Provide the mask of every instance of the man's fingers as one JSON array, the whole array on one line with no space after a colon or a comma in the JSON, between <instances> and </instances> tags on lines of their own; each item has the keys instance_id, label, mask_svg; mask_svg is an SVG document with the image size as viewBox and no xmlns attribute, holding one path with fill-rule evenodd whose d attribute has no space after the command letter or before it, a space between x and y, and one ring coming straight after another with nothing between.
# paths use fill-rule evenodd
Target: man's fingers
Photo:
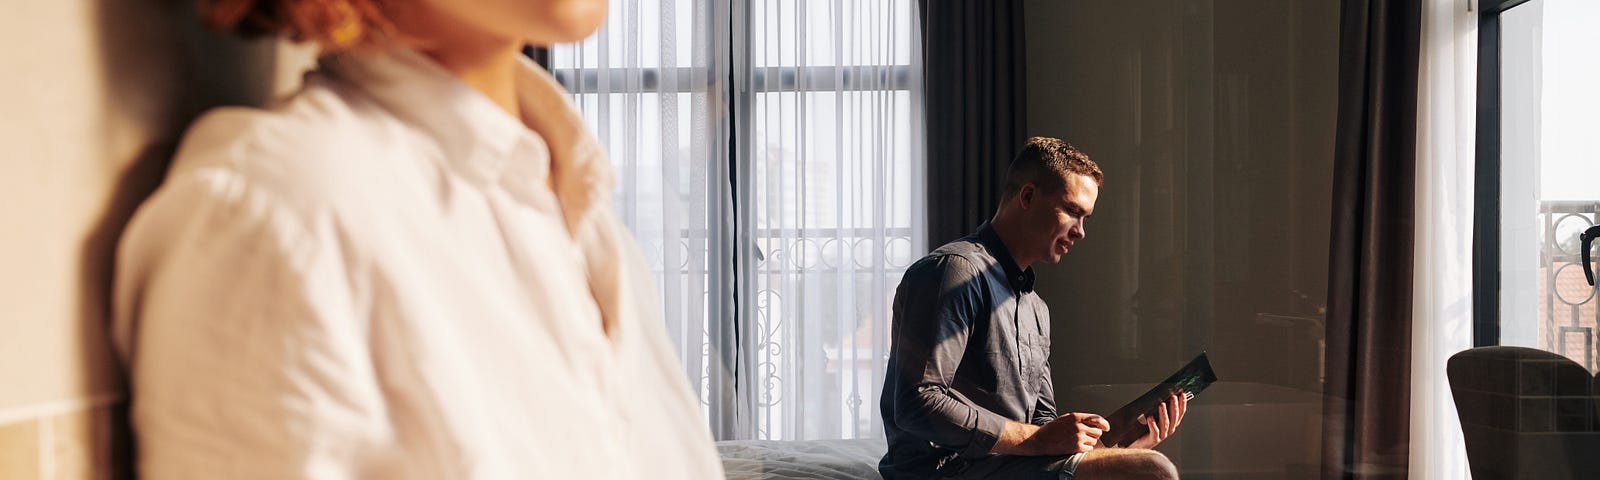
<instances>
[{"instance_id":1,"label":"man's fingers","mask_svg":"<svg viewBox=\"0 0 1600 480\"><path fill-rule=\"evenodd\" d=\"M1179 394L1175 400L1176 400L1172 406L1170 415L1171 417L1171 431L1175 431L1177 427L1181 422L1186 406L1187 401L1182 394Z\"/></svg>"},{"instance_id":2,"label":"man's fingers","mask_svg":"<svg viewBox=\"0 0 1600 480\"><path fill-rule=\"evenodd\" d=\"M1186 393L1186 394L1180 396L1180 401L1178 405L1178 419L1180 423L1183 416L1186 415L1187 405L1189 403L1190 395Z\"/></svg>"},{"instance_id":3,"label":"man's fingers","mask_svg":"<svg viewBox=\"0 0 1600 480\"><path fill-rule=\"evenodd\" d=\"M1164 402L1163 408L1160 410L1158 426L1162 433L1159 438L1163 439L1170 435L1174 426L1172 419L1175 415L1175 405Z\"/></svg>"},{"instance_id":4,"label":"man's fingers","mask_svg":"<svg viewBox=\"0 0 1600 480\"><path fill-rule=\"evenodd\" d=\"M1087 430L1082 432L1081 432L1076 436L1077 442L1076 450L1081 453L1090 451L1100 445L1100 439L1098 435Z\"/></svg>"},{"instance_id":5,"label":"man's fingers","mask_svg":"<svg viewBox=\"0 0 1600 480\"><path fill-rule=\"evenodd\" d=\"M1155 412L1137 417L1138 422L1147 426L1147 433L1133 444L1140 448L1152 448L1172 435L1186 412L1188 399L1181 391L1172 395L1158 405Z\"/></svg>"},{"instance_id":6,"label":"man's fingers","mask_svg":"<svg viewBox=\"0 0 1600 480\"><path fill-rule=\"evenodd\" d=\"M1090 414L1085 414L1081 421L1085 424L1103 430L1109 430L1110 426L1107 420L1098 415Z\"/></svg>"},{"instance_id":7,"label":"man's fingers","mask_svg":"<svg viewBox=\"0 0 1600 480\"><path fill-rule=\"evenodd\" d=\"M1102 436L1104 431L1100 429L1091 427L1085 427L1081 432L1088 436L1092 439L1097 439Z\"/></svg>"},{"instance_id":8,"label":"man's fingers","mask_svg":"<svg viewBox=\"0 0 1600 480\"><path fill-rule=\"evenodd\" d=\"M1176 414L1175 407L1176 409L1177 396L1174 395L1162 405L1161 418L1161 427L1163 431L1163 437L1170 435Z\"/></svg>"}]
</instances>

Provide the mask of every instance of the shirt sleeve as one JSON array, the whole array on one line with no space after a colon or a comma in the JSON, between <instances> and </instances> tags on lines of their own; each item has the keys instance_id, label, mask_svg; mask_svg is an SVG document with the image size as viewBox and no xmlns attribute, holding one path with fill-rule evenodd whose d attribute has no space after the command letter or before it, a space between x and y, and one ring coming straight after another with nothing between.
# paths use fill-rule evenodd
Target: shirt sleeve
<instances>
[{"instance_id":1,"label":"shirt sleeve","mask_svg":"<svg viewBox=\"0 0 1600 480\"><path fill-rule=\"evenodd\" d=\"M982 296L981 269L969 261L957 256L936 257L907 273L896 297L896 332L891 352L896 368L889 373L894 384L893 408L896 427L938 445L958 451L964 457L977 457L989 454L1007 421L1003 416L972 404L952 388L977 316L986 313Z\"/></svg>"},{"instance_id":2,"label":"shirt sleeve","mask_svg":"<svg viewBox=\"0 0 1600 480\"><path fill-rule=\"evenodd\" d=\"M391 434L368 347L365 316L358 314L347 269L331 233L310 227L311 222L225 172L211 170L173 178L138 214L121 243L115 288L114 337L131 375L133 416L141 457L140 470L148 478L355 478L374 473L362 467L381 464L379 451Z\"/></svg>"}]
</instances>

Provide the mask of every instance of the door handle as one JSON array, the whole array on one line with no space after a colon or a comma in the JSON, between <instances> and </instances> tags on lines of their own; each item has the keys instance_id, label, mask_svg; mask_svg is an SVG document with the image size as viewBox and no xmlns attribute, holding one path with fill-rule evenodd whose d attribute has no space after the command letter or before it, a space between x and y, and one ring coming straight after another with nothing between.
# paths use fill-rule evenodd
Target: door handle
<instances>
[{"instance_id":1,"label":"door handle","mask_svg":"<svg viewBox=\"0 0 1600 480\"><path fill-rule=\"evenodd\" d=\"M1591 259L1590 248L1593 241L1600 237L1600 224L1589 228L1580 235L1581 258L1583 263L1583 269L1587 280L1590 285L1594 285L1595 281Z\"/></svg>"}]
</instances>

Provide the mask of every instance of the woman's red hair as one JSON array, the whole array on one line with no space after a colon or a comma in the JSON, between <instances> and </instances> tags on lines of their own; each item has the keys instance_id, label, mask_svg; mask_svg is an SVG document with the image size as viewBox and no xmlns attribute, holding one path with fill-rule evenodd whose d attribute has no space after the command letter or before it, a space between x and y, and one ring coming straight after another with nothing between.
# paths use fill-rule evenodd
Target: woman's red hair
<instances>
[{"instance_id":1,"label":"woman's red hair","mask_svg":"<svg viewBox=\"0 0 1600 480\"><path fill-rule=\"evenodd\" d=\"M383 13L382 0L198 0L200 17L212 28L238 34L247 38L271 35L285 35L295 40L317 42L327 51L344 50L376 45L386 38L393 38L396 32L392 23Z\"/></svg>"}]
</instances>

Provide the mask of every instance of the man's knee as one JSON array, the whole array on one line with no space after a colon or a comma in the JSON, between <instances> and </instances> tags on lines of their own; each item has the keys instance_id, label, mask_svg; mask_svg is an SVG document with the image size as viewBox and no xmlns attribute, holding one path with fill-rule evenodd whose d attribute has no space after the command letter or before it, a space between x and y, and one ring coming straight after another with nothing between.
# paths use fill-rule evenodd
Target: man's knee
<instances>
[{"instance_id":1,"label":"man's knee","mask_svg":"<svg viewBox=\"0 0 1600 480\"><path fill-rule=\"evenodd\" d=\"M1074 480L1163 480L1179 478L1175 465L1163 454L1154 450L1138 449L1102 448L1086 453L1078 466L1074 475Z\"/></svg>"}]
</instances>

